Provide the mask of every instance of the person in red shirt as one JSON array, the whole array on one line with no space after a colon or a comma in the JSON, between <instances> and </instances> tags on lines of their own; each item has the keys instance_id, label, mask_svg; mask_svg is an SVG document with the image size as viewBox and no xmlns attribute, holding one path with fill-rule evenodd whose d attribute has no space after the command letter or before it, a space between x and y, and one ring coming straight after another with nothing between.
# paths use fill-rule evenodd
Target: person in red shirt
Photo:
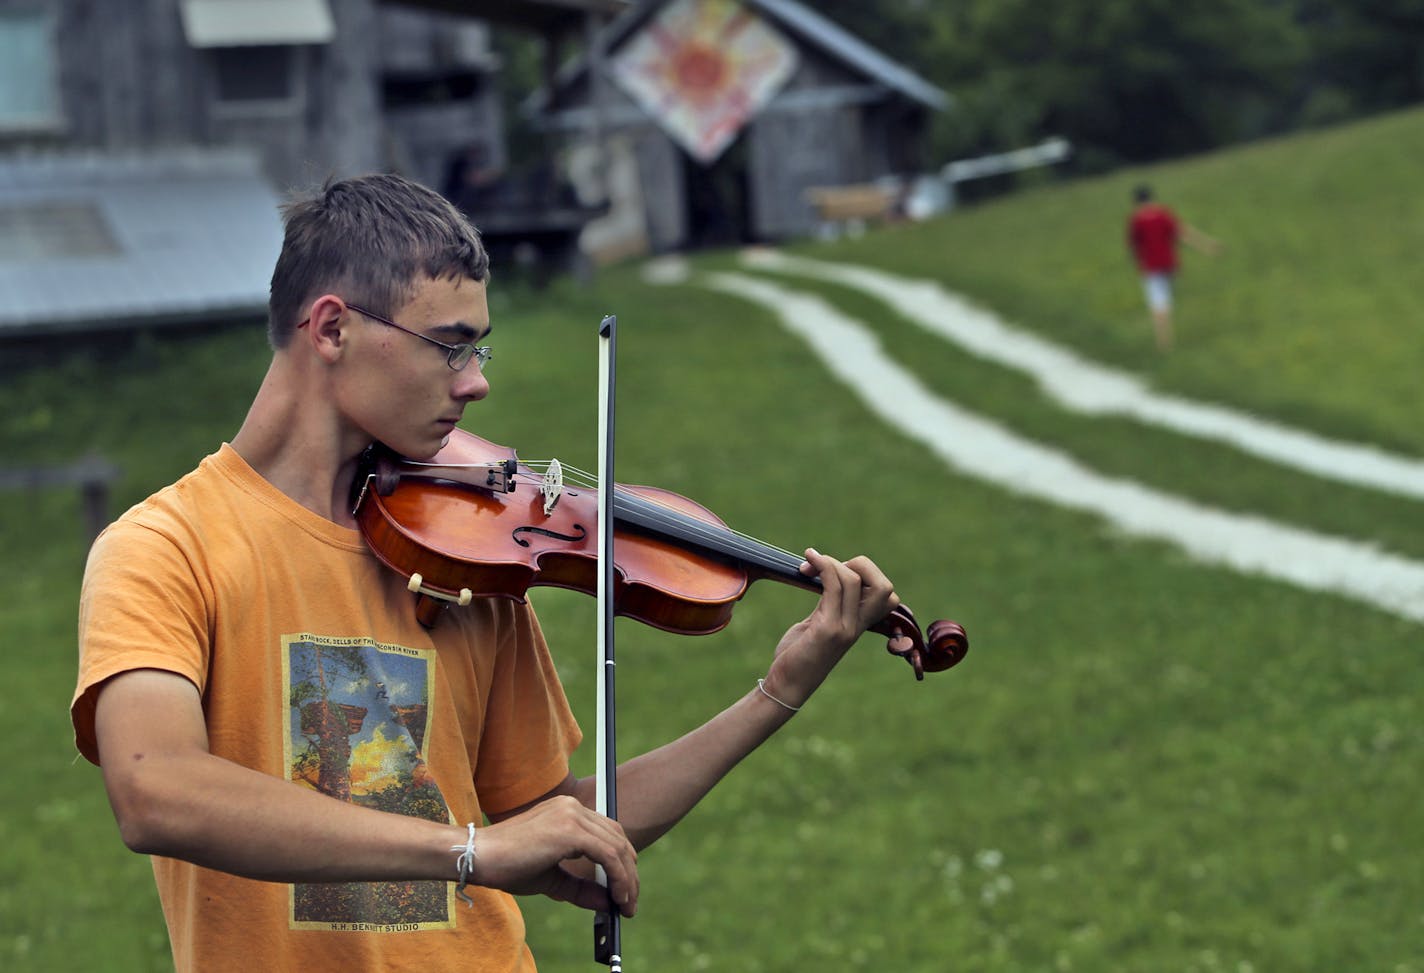
<instances>
[{"instance_id":1,"label":"person in red shirt","mask_svg":"<svg viewBox=\"0 0 1424 973\"><path fill-rule=\"evenodd\" d=\"M1154 200L1152 188L1143 184L1134 191L1135 207L1128 221L1127 242L1142 276L1147 303L1152 316L1159 350L1167 351L1173 340L1172 317L1172 281L1178 267L1178 242L1184 243L1201 252L1214 256L1221 248L1221 244L1206 234L1181 221L1170 208Z\"/></svg>"}]
</instances>

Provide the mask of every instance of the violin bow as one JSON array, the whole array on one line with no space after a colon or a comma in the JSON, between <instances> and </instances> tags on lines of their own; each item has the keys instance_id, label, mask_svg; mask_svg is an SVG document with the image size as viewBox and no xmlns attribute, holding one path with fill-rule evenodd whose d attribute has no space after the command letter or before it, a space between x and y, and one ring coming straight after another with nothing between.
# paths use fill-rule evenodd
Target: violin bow
<instances>
[{"instance_id":1,"label":"violin bow","mask_svg":"<svg viewBox=\"0 0 1424 973\"><path fill-rule=\"evenodd\" d=\"M599 501L597 529L600 544L596 588L598 627L596 811L613 820L617 820L614 623L614 504L616 479L614 473L614 436L616 317L609 314L602 319L599 329ZM594 924L594 959L610 967L610 973L622 973L620 915L615 905L610 902L610 911L596 913ZM607 887L607 875L599 865L595 871L596 880Z\"/></svg>"}]
</instances>

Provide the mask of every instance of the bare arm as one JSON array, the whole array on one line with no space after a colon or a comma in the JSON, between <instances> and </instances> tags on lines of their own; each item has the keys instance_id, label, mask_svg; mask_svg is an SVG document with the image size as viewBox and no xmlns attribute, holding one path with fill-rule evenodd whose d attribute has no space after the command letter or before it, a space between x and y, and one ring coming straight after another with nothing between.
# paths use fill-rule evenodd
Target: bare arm
<instances>
[{"instance_id":1,"label":"bare arm","mask_svg":"<svg viewBox=\"0 0 1424 973\"><path fill-rule=\"evenodd\" d=\"M618 773L619 819L636 848L644 848L673 828L721 778L789 720L794 713L754 688L705 724L674 741L621 765ZM808 550L806 573L816 573L823 583L823 594L809 617L793 626L778 644L765 684L769 692L791 706L801 707L868 626L884 618L899 602L888 579L868 558L857 558L844 563ZM586 807L594 806L595 784L593 778L569 778L553 793L576 796Z\"/></svg>"},{"instance_id":2,"label":"bare arm","mask_svg":"<svg viewBox=\"0 0 1424 973\"><path fill-rule=\"evenodd\" d=\"M1197 251L1209 256L1216 256L1223 248L1223 244L1204 232L1184 222L1181 226L1181 238L1184 243Z\"/></svg>"},{"instance_id":3,"label":"bare arm","mask_svg":"<svg viewBox=\"0 0 1424 973\"><path fill-rule=\"evenodd\" d=\"M466 830L416 818L361 808L210 754L199 694L191 682L173 673L139 669L116 677L104 686L97 702L96 730L105 785L125 844L136 852L172 857L253 879L296 882L456 879L455 856L449 849L466 841ZM628 915L635 911L637 894L636 855L619 827L570 799L552 801L480 832L472 882L522 894L538 893L593 909L607 908L607 892L559 868L558 861L583 856L601 864L609 874L612 893Z\"/></svg>"}]
</instances>

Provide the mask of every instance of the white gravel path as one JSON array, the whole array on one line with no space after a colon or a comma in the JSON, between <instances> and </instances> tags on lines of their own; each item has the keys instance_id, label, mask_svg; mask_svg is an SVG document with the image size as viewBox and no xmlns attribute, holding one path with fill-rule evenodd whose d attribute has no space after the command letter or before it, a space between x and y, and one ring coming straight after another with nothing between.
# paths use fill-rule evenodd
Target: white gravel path
<instances>
[{"instance_id":1,"label":"white gravel path","mask_svg":"<svg viewBox=\"0 0 1424 973\"><path fill-rule=\"evenodd\" d=\"M1366 543L1207 506L1129 480L1097 473L1063 452L1032 441L938 396L885 353L873 330L818 297L748 275L714 272L690 277L676 261L650 263L648 279L705 286L762 305L815 353L827 369L884 421L917 440L959 473L994 483L1008 491L1099 516L1126 534L1169 542L1200 561L1283 581L1306 589L1337 593L1424 623L1424 564ZM1387 479L1393 470L1407 486L1393 491L1424 496L1424 463L1299 432L1213 406L1155 396L1132 376L1102 368L1033 336L1015 331L934 285L872 272L862 267L775 256L778 268L822 275L869 290L945 336L972 345L976 352L1033 373L1065 407L1100 413L1125 412L1142 420L1203 436L1209 433L1236 445L1269 443L1261 449L1284 450L1298 469L1373 456L1380 461L1369 475ZM1331 458L1300 460L1301 449L1323 449ZM771 267L770 255L761 253L757 265ZM1286 459L1252 448L1281 462Z\"/></svg>"},{"instance_id":2,"label":"white gravel path","mask_svg":"<svg viewBox=\"0 0 1424 973\"><path fill-rule=\"evenodd\" d=\"M793 256L770 250L749 250L742 256L746 266L833 281L864 291L884 301L910 321L976 355L1032 376L1048 396L1071 411L1089 414L1117 414L1193 436L1221 441L1251 454L1325 478L1424 500L1424 460L1393 454L1372 446L1333 440L1229 408L1153 392L1135 375L1093 363L1054 343L1008 325L991 312L978 308L936 283L898 276L866 267Z\"/></svg>"}]
</instances>

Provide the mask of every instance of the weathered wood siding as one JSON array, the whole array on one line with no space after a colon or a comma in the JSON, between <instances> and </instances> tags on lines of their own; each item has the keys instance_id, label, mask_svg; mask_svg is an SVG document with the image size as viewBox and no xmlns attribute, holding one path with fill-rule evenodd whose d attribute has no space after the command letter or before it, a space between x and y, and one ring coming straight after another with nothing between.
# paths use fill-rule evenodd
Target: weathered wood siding
<instances>
[{"instance_id":1,"label":"weathered wood siding","mask_svg":"<svg viewBox=\"0 0 1424 973\"><path fill-rule=\"evenodd\" d=\"M682 150L662 131L652 126L639 130L635 140L635 151L645 195L644 205L649 243L654 252L664 252L678 248L686 242L689 232Z\"/></svg>"},{"instance_id":2,"label":"weathered wood siding","mask_svg":"<svg viewBox=\"0 0 1424 973\"><path fill-rule=\"evenodd\" d=\"M57 140L68 146L99 149L131 149L153 144L190 143L201 127L202 93L194 81L199 65L197 55L183 37L176 4L170 0L122 0L118 2L48 0L42 6L56 15L60 98L66 125ZM5 0L5 7L22 10L34 4Z\"/></svg>"},{"instance_id":3,"label":"weathered wood siding","mask_svg":"<svg viewBox=\"0 0 1424 973\"><path fill-rule=\"evenodd\" d=\"M805 195L807 189L818 186L832 186L858 181L852 173L858 171L851 158L856 150L856 113L853 108L841 107L813 111L768 113L754 122L749 131L751 204L755 234L772 239L806 233L814 226L814 216Z\"/></svg>"},{"instance_id":4,"label":"weathered wood siding","mask_svg":"<svg viewBox=\"0 0 1424 973\"><path fill-rule=\"evenodd\" d=\"M807 235L816 230L818 220L805 194L809 188L864 183L883 176L910 173L919 169L918 152L928 120L928 109L872 81L814 47L798 45L799 64L783 89L737 137L744 141L749 231L757 239L776 239ZM603 85L603 132L636 139L649 241L654 252L675 249L688 244L692 236L684 168L686 154L612 81ZM595 128L589 123L590 85L586 73L580 81L556 90L546 112L555 125L574 139L587 139Z\"/></svg>"},{"instance_id":5,"label":"weathered wood siding","mask_svg":"<svg viewBox=\"0 0 1424 973\"><path fill-rule=\"evenodd\" d=\"M309 185L332 175L344 175L396 164L395 156L417 154L431 142L417 131L388 132L382 115L380 61L383 39L377 0L333 0L330 5L337 33L332 44L295 46L296 88L302 94L287 105L246 108L216 105L214 52L192 48L184 32L177 0L0 0L0 12L45 10L55 17L59 90L64 121L61 131L10 139L9 146L120 151L181 145L258 147L268 176L280 188ZM449 137L454 142L466 126L481 130L484 137L499 141L498 116L468 104ZM416 164L422 177L439 168L421 157ZM436 52L419 51L414 60L435 63Z\"/></svg>"}]
</instances>

